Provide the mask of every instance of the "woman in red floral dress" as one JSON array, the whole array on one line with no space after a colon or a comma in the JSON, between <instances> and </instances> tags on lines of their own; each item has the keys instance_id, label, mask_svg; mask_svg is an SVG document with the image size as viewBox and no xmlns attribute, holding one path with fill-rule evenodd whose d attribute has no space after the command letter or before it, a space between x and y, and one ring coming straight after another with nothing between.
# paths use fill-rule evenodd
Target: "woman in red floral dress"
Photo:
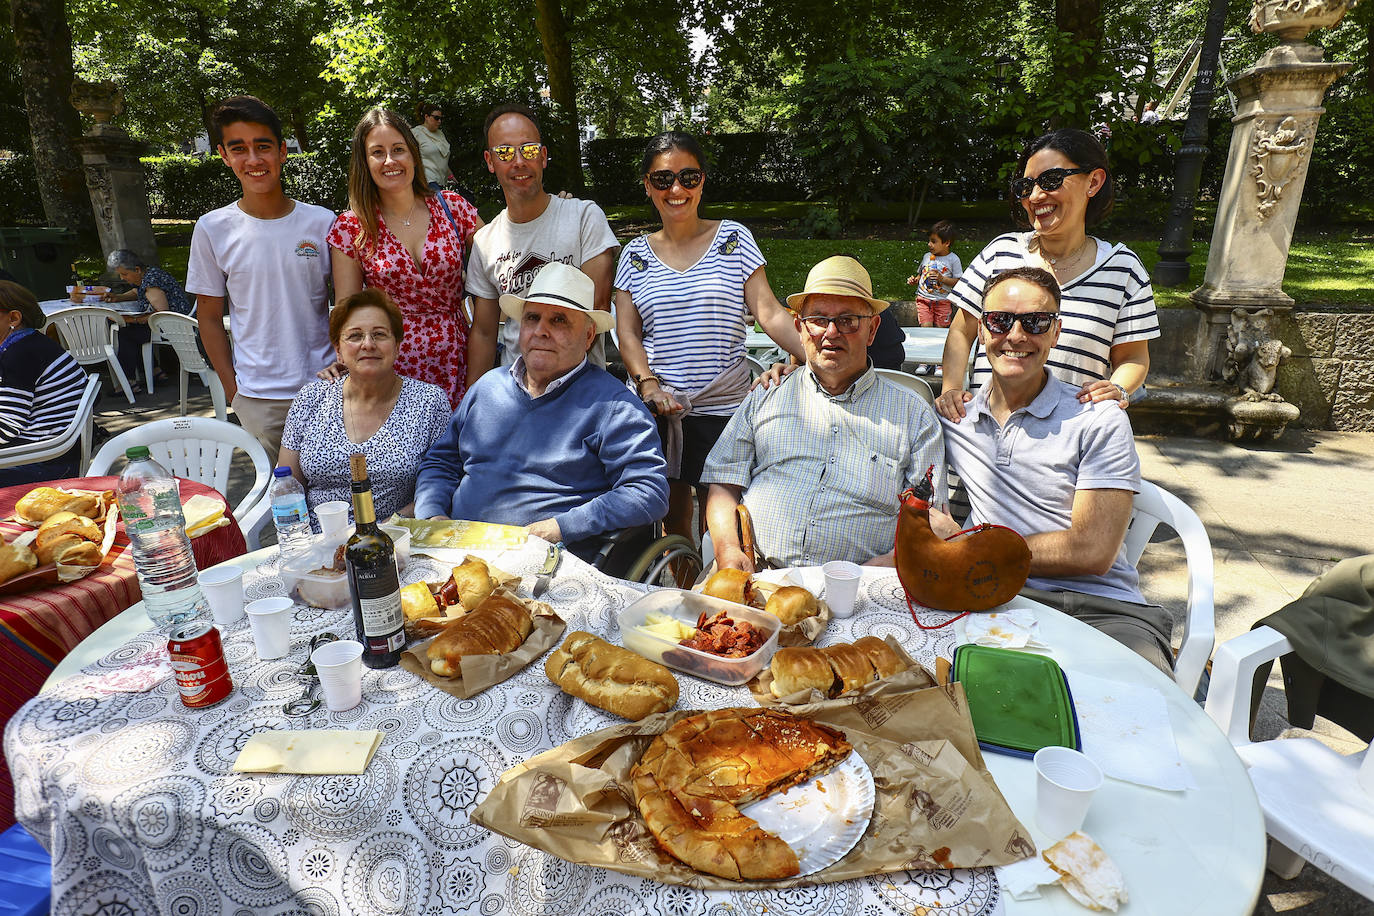
<instances>
[{"instance_id":1,"label":"woman in red floral dress","mask_svg":"<svg viewBox=\"0 0 1374 916\"><path fill-rule=\"evenodd\" d=\"M468 321L461 305L464 294L463 259L474 232L483 224L474 207L456 193L431 190L424 181L418 145L407 122L397 113L378 107L365 114L354 132L349 179L349 210L340 215L328 235L336 302L367 286L384 289L400 307L405 321L404 341L395 363L397 373L443 387L455 409L465 391Z\"/></svg>"}]
</instances>

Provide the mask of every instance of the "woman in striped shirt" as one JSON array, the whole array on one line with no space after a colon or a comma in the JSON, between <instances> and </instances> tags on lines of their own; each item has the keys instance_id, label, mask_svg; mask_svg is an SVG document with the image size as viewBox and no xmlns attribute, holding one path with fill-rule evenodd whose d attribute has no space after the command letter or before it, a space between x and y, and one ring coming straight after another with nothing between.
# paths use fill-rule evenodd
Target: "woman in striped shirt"
<instances>
[{"instance_id":1,"label":"woman in striped shirt","mask_svg":"<svg viewBox=\"0 0 1374 916\"><path fill-rule=\"evenodd\" d=\"M0 280L0 447L31 443L59 434L68 426L76 414L87 380L86 376L74 359L54 341L38 331L46 320L33 293L15 283ZM79 443L63 456L43 462L0 469L0 487L76 476L79 472Z\"/></svg>"},{"instance_id":2,"label":"woman in striped shirt","mask_svg":"<svg viewBox=\"0 0 1374 916\"><path fill-rule=\"evenodd\" d=\"M1040 266L1054 274L1062 289L1062 332L1046 366L1059 378L1080 386L1079 401L1116 400L1125 409L1132 394L1142 387L1149 369L1148 340L1161 336L1149 276L1138 256L1121 244L1114 245L1087 235L1086 228L1105 218L1113 207L1114 185L1103 146L1087 132L1062 128L1033 140L1021 157L1011 187L1013 218L1033 231L1003 234L989 243L969 266L950 295L957 309L943 353L943 389L935 404L940 414L956 422L965 415L964 404L974 396L962 387L982 310L982 291L991 276L1018 266ZM981 346L975 356L972 387L980 387L991 374Z\"/></svg>"},{"instance_id":3,"label":"woman in striped shirt","mask_svg":"<svg viewBox=\"0 0 1374 916\"><path fill-rule=\"evenodd\" d=\"M751 379L743 346L749 325L756 319L773 341L802 361L805 357L794 321L775 297L767 281L764 258L748 229L734 221L701 219L699 209L706 179L702 149L692 135L671 130L651 139L640 166L645 192L661 216L662 229L633 240L622 250L615 278L615 305L619 352L639 396L658 417L670 482L670 503L665 525L668 530L692 538L693 493L708 453L749 390Z\"/></svg>"}]
</instances>

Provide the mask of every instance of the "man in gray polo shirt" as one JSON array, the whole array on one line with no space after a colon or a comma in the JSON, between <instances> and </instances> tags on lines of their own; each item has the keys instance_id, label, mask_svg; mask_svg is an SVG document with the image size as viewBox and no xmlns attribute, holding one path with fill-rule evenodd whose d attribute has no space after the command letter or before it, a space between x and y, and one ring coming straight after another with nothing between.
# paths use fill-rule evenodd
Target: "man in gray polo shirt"
<instances>
[{"instance_id":1,"label":"man in gray polo shirt","mask_svg":"<svg viewBox=\"0 0 1374 916\"><path fill-rule=\"evenodd\" d=\"M1059 336L1059 286L1051 274L1041 268L1021 267L995 275L987 283L979 332L993 375L967 406L963 420L941 417L948 461L967 486L972 511L968 522L1004 525L1024 534L1033 556L1025 595L1069 613L1131 648L1165 672L1171 671L1170 634L1173 620L1165 609L1144 603L1135 567L1126 560L1122 547L1141 473L1128 416L1115 401L1079 403L1078 388L1052 376L1044 365Z\"/></svg>"}]
</instances>

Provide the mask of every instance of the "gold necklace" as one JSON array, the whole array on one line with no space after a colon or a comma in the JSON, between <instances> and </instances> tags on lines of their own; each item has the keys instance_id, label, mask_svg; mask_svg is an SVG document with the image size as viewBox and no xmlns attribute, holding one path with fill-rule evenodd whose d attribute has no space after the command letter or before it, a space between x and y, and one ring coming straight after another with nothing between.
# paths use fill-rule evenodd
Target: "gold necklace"
<instances>
[{"instance_id":1,"label":"gold necklace","mask_svg":"<svg viewBox=\"0 0 1374 916\"><path fill-rule=\"evenodd\" d=\"M394 220L401 223L406 227L411 227L412 219L404 219L398 218ZM407 217L415 212L415 206L417 202L413 200L411 208L407 212ZM382 214L386 215L384 210ZM388 221L392 221L390 218Z\"/></svg>"}]
</instances>

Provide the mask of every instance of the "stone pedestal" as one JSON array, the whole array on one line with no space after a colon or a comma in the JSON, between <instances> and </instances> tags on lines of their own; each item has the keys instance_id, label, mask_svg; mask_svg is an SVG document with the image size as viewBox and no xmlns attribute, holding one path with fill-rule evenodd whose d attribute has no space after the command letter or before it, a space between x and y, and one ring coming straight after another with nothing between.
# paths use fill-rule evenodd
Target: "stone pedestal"
<instances>
[{"instance_id":1,"label":"stone pedestal","mask_svg":"<svg viewBox=\"0 0 1374 916\"><path fill-rule=\"evenodd\" d=\"M71 99L78 110L93 116L97 122L90 132L75 143L82 156L102 251L107 254L115 250L126 248L135 252L148 264L158 264L157 252L148 205L146 180L139 158L146 149L145 145L131 138L109 120L122 110L122 94L111 84L94 84L76 81Z\"/></svg>"}]
</instances>

